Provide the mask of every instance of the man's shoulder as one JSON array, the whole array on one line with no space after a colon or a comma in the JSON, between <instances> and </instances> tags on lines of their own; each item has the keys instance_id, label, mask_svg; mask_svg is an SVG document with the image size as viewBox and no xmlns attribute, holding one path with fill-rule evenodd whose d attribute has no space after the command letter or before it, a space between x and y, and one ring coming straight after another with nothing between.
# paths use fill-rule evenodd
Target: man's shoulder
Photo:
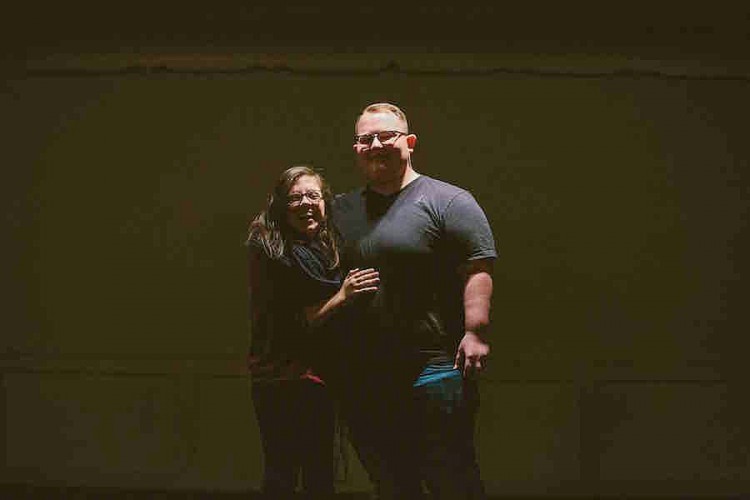
<instances>
[{"instance_id":1,"label":"man's shoulder","mask_svg":"<svg viewBox=\"0 0 750 500\"><path fill-rule=\"evenodd\" d=\"M357 188L350 191L337 194L334 197L332 205L332 216L336 223L341 224L346 220L350 219L358 216L354 215L360 212L364 203L362 203L364 188Z\"/></svg>"},{"instance_id":2,"label":"man's shoulder","mask_svg":"<svg viewBox=\"0 0 750 500\"><path fill-rule=\"evenodd\" d=\"M334 196L333 203L334 208L346 208L354 205L360 203L363 194L364 188L357 188L347 192L339 193Z\"/></svg>"},{"instance_id":3,"label":"man's shoulder","mask_svg":"<svg viewBox=\"0 0 750 500\"><path fill-rule=\"evenodd\" d=\"M443 202L449 202L460 195L470 195L469 191L461 187L442 180L424 175L420 176L421 181L418 187L421 195L426 195L437 200L441 200Z\"/></svg>"}]
</instances>

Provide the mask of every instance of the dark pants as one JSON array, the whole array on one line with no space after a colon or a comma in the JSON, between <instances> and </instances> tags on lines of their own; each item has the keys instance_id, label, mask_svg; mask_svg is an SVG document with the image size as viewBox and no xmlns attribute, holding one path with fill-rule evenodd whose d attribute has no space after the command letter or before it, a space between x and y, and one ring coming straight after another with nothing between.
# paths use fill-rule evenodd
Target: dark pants
<instances>
[{"instance_id":1,"label":"dark pants","mask_svg":"<svg viewBox=\"0 0 750 500\"><path fill-rule=\"evenodd\" d=\"M292 497L297 481L298 473L301 474L302 490L311 498L332 498L334 490L333 451L334 427L334 414L332 402L325 387L309 380L301 380L267 384L253 384L252 395L261 437L264 456L264 472L262 489L267 498L284 499Z\"/></svg>"},{"instance_id":2,"label":"dark pants","mask_svg":"<svg viewBox=\"0 0 750 500\"><path fill-rule=\"evenodd\" d=\"M456 500L465 499L484 499L484 493L474 448L474 427L479 401L476 383L459 377L436 381L419 387L413 387L409 384L394 385L395 380L381 379L375 384L361 383L362 391L352 391L342 399L342 410L350 430L351 439L363 464L376 488L376 497L383 499L414 499L422 495L423 487L429 492L431 498Z\"/></svg>"}]
</instances>

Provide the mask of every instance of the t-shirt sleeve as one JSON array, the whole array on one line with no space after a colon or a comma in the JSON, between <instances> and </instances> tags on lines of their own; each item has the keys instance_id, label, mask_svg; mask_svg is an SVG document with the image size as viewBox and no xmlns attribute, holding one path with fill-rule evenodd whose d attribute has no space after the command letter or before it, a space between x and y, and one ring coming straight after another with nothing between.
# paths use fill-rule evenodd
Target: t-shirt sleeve
<instances>
[{"instance_id":1,"label":"t-shirt sleeve","mask_svg":"<svg viewBox=\"0 0 750 500\"><path fill-rule=\"evenodd\" d=\"M463 191L451 199L445 210L443 219L444 229L452 244L455 245L466 261L493 258L497 258L497 253L493 234L486 215L474 198L469 192Z\"/></svg>"}]
</instances>

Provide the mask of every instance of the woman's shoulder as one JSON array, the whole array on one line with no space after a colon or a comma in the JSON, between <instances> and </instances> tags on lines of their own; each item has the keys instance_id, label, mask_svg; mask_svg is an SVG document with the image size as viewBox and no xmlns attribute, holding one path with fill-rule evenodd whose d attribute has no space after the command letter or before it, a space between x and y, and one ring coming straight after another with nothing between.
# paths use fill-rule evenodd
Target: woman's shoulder
<instances>
[{"instance_id":1,"label":"woman's shoulder","mask_svg":"<svg viewBox=\"0 0 750 500\"><path fill-rule=\"evenodd\" d=\"M269 251L263 243L263 242L259 240L254 238L247 239L246 245L248 253L248 257L252 260L257 261L265 261L270 259Z\"/></svg>"},{"instance_id":2,"label":"woman's shoulder","mask_svg":"<svg viewBox=\"0 0 750 500\"><path fill-rule=\"evenodd\" d=\"M252 264L258 267L271 270L282 269L287 269L292 266L292 261L287 254L283 254L276 256L270 247L262 241L252 239L247 241L248 257Z\"/></svg>"}]
</instances>

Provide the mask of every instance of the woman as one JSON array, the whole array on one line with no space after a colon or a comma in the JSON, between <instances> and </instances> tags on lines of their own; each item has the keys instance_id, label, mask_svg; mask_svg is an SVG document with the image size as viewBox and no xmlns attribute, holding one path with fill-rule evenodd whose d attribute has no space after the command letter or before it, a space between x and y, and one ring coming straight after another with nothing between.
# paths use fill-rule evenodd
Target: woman
<instances>
[{"instance_id":1,"label":"woman","mask_svg":"<svg viewBox=\"0 0 750 500\"><path fill-rule=\"evenodd\" d=\"M334 494L333 459L334 414L331 399L319 374L312 369L315 360L316 340L313 325L319 325L357 295L378 290L378 273L372 269L352 270L342 282L338 266L339 259L335 236L327 218L332 200L331 190L321 175L309 166L293 166L282 173L268 199L267 208L251 222L247 243L250 249L250 295L252 339L249 360L252 383L252 395L262 440L264 459L263 492L271 498L284 498L294 492L298 473L301 473L303 490L317 498Z\"/></svg>"}]
</instances>

